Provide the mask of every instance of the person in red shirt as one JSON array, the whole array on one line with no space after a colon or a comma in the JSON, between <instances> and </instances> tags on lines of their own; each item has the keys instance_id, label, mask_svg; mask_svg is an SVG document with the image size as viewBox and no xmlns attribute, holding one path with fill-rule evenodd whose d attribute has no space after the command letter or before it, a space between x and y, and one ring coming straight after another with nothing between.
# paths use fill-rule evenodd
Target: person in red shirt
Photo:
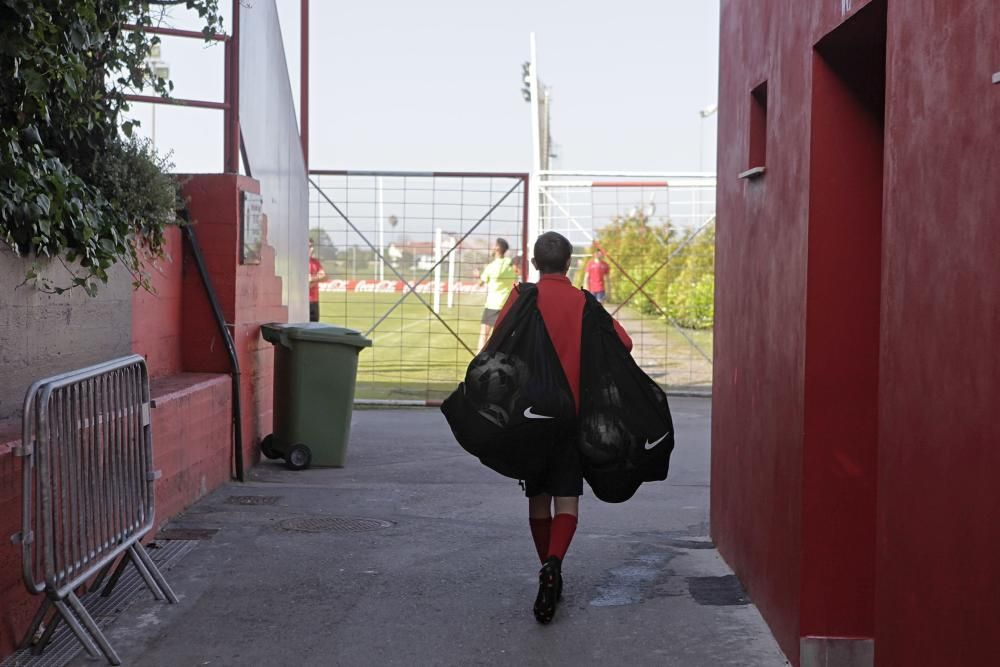
<instances>
[{"instance_id":1,"label":"person in red shirt","mask_svg":"<svg viewBox=\"0 0 1000 667\"><path fill-rule=\"evenodd\" d=\"M603 250L596 249L591 259L585 267L586 283L587 290L593 294L599 303L604 303L610 282L608 277L610 270L608 263L604 261Z\"/></svg>"},{"instance_id":2,"label":"person in red shirt","mask_svg":"<svg viewBox=\"0 0 1000 667\"><path fill-rule=\"evenodd\" d=\"M315 256L315 250L312 238L309 241L309 318L310 322L318 322L320 318L319 291L319 283L326 279L326 274L321 262Z\"/></svg>"},{"instance_id":3,"label":"person in red shirt","mask_svg":"<svg viewBox=\"0 0 1000 667\"><path fill-rule=\"evenodd\" d=\"M580 495L583 490L582 468L574 438L568 437L554 448L546 470L539 478L524 481L525 494L528 498L529 523L536 550L542 566L539 576L539 590L534 607L535 618L543 624L552 620L562 587L561 566L577 526ZM539 237L535 243L532 264L539 272L537 304L579 411L580 397L581 338L585 296L566 276L571 264L572 246L566 238L556 232L547 232ZM498 325L519 297L516 286L498 317ZM615 322L616 331L627 348L632 350L632 341L621 325Z\"/></svg>"}]
</instances>

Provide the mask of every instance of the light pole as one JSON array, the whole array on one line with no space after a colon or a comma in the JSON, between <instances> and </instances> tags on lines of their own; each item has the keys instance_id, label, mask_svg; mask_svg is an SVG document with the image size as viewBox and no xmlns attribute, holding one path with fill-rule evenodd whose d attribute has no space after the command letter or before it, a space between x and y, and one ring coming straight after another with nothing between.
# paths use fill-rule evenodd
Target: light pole
<instances>
[{"instance_id":1,"label":"light pole","mask_svg":"<svg viewBox=\"0 0 1000 667\"><path fill-rule=\"evenodd\" d=\"M384 224L385 220L383 206L383 177L379 176L377 179L377 200L378 236L377 240L378 244L378 277L379 281L384 281L384 256L385 252L384 235Z\"/></svg>"},{"instance_id":2,"label":"light pole","mask_svg":"<svg viewBox=\"0 0 1000 667\"><path fill-rule=\"evenodd\" d=\"M529 60L523 67L523 81L526 87L521 91L529 105L531 117L532 151L532 167L528 185L528 213L527 230L529 240L537 237L540 231L540 195L539 182L541 178L543 146L541 142L540 104L542 100L540 94L542 87L539 82L535 32L529 34ZM534 271L530 271L530 278L536 281L538 274Z\"/></svg>"},{"instance_id":3,"label":"light pole","mask_svg":"<svg viewBox=\"0 0 1000 667\"><path fill-rule=\"evenodd\" d=\"M717 113L718 109L717 103L705 107L699 111L700 120L699 145L699 173L704 173L704 142L705 124L706 120ZM704 189L699 187L698 192L696 219L699 225L702 221L702 204Z\"/></svg>"},{"instance_id":4,"label":"light pole","mask_svg":"<svg viewBox=\"0 0 1000 667\"><path fill-rule=\"evenodd\" d=\"M145 64L150 77L155 80L162 79L167 80L170 76L170 72L168 64L161 59L161 44L152 44L149 53L145 60ZM157 104L153 102L151 113L152 113L151 126L151 139L154 152L156 147L156 110Z\"/></svg>"},{"instance_id":5,"label":"light pole","mask_svg":"<svg viewBox=\"0 0 1000 667\"><path fill-rule=\"evenodd\" d=\"M705 121L710 117L716 114L718 110L718 104L712 104L698 111L701 119L700 129L699 150L699 171L704 172L704 131Z\"/></svg>"}]
</instances>

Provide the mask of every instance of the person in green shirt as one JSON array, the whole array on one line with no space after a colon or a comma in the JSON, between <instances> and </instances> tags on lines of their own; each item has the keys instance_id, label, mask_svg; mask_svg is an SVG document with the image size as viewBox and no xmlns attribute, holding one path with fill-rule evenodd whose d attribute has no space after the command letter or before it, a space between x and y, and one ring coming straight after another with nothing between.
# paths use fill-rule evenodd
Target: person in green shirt
<instances>
[{"instance_id":1,"label":"person in green shirt","mask_svg":"<svg viewBox=\"0 0 1000 667\"><path fill-rule=\"evenodd\" d=\"M482 316L478 346L478 350L482 350L492 331L498 316L512 290L513 285L517 278L517 271L511 259L505 257L510 245L504 238L497 238L493 250L493 259L482 271L479 276L481 283L487 287L487 296Z\"/></svg>"}]
</instances>

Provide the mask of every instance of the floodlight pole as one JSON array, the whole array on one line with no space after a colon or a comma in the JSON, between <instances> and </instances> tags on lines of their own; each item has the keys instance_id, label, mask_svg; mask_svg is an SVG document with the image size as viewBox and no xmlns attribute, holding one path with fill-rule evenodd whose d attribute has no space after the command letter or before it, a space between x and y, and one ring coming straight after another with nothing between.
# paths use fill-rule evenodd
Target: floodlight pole
<instances>
[{"instance_id":1,"label":"floodlight pole","mask_svg":"<svg viewBox=\"0 0 1000 667\"><path fill-rule=\"evenodd\" d=\"M528 185L528 237L525 241L526 249L531 248L535 238L540 234L540 191L539 187L542 168L541 163L542 150L540 132L540 101L535 33L530 34L530 62L529 79L532 146L532 170ZM537 269L531 268L529 272L529 279L533 282L538 280Z\"/></svg>"},{"instance_id":2,"label":"floodlight pole","mask_svg":"<svg viewBox=\"0 0 1000 667\"><path fill-rule=\"evenodd\" d=\"M385 251L384 236L384 224L383 193L383 177L379 176L377 179L377 202L378 234L379 266L378 275L379 281L384 281L384 255Z\"/></svg>"},{"instance_id":3,"label":"floodlight pole","mask_svg":"<svg viewBox=\"0 0 1000 667\"><path fill-rule=\"evenodd\" d=\"M708 118L717 113L718 109L717 104L712 104L700 110L699 115L701 119L699 143L699 172L704 172L704 130L705 122Z\"/></svg>"},{"instance_id":4,"label":"floodlight pole","mask_svg":"<svg viewBox=\"0 0 1000 667\"><path fill-rule=\"evenodd\" d=\"M699 146L699 172L704 173L704 145L705 123L707 119L717 113L718 109L718 104L713 104L704 108L699 111L700 121ZM696 218L699 224L702 222L702 209L703 189L696 189L697 197Z\"/></svg>"},{"instance_id":5,"label":"floodlight pole","mask_svg":"<svg viewBox=\"0 0 1000 667\"><path fill-rule=\"evenodd\" d=\"M153 57L146 57L145 62L146 68L151 72L154 79L159 77L161 73L164 73L163 78L169 79L169 68L166 62L160 59L159 47L155 52L151 52ZM151 104L151 139L152 147L155 152L156 146L156 117L157 103Z\"/></svg>"}]
</instances>

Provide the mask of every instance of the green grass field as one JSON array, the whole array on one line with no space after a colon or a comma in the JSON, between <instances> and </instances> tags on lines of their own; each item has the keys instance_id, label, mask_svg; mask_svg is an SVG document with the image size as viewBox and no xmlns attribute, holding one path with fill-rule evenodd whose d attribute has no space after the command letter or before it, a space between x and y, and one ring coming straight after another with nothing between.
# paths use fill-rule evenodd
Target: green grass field
<instances>
[{"instance_id":1,"label":"green grass field","mask_svg":"<svg viewBox=\"0 0 1000 667\"><path fill-rule=\"evenodd\" d=\"M440 399L446 397L462 378L473 355L458 340L474 352L477 346L484 296L480 294L456 295L452 308L447 308L447 295L441 295L440 317L458 336L453 335L415 295L411 294L380 323L374 326L400 298L400 294L342 293L321 293L321 321L366 332L374 344L360 353L356 395L360 399ZM661 320L640 315L625 308L618 316L636 343L633 355L650 375L664 386L708 388L711 383L711 364L675 329ZM697 345L710 355L712 350L712 331L686 331ZM430 305L434 295L421 295Z\"/></svg>"}]
</instances>

